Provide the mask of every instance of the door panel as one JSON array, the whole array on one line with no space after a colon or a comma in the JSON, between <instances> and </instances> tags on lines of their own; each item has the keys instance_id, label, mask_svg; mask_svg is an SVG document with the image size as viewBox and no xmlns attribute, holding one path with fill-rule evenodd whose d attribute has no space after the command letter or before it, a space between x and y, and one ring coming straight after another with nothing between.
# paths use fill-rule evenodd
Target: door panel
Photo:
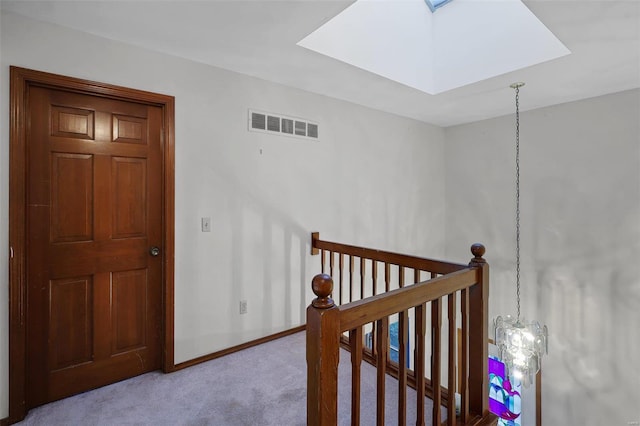
<instances>
[{"instance_id":1,"label":"door panel","mask_svg":"<svg viewBox=\"0 0 640 426\"><path fill-rule=\"evenodd\" d=\"M145 144L147 143L146 136L147 135L146 128L147 124L145 120L138 117L129 117L121 115L113 115L113 141L123 143L132 143Z\"/></svg>"},{"instance_id":2,"label":"door panel","mask_svg":"<svg viewBox=\"0 0 640 426\"><path fill-rule=\"evenodd\" d=\"M112 190L113 212L113 229L112 234L114 239L145 236L146 231L146 190L147 186L146 179L146 159L136 158L112 157Z\"/></svg>"},{"instance_id":3,"label":"door panel","mask_svg":"<svg viewBox=\"0 0 640 426\"><path fill-rule=\"evenodd\" d=\"M112 310L112 316L113 320L112 329L114 333L112 354L116 354L145 346L146 340L145 315L147 311L146 306L146 295L148 291L147 271L143 269L131 271L125 271L113 273L112 284L113 301Z\"/></svg>"},{"instance_id":4,"label":"door panel","mask_svg":"<svg viewBox=\"0 0 640 426\"><path fill-rule=\"evenodd\" d=\"M50 226L52 243L91 241L93 237L93 156L89 154L74 154L53 152L51 156L51 222Z\"/></svg>"},{"instance_id":5,"label":"door panel","mask_svg":"<svg viewBox=\"0 0 640 426\"><path fill-rule=\"evenodd\" d=\"M50 304L49 333L52 342L57 342L50 350L50 370L56 370L92 361L93 334L92 277L80 277L74 278L54 280L50 281Z\"/></svg>"},{"instance_id":6,"label":"door panel","mask_svg":"<svg viewBox=\"0 0 640 426\"><path fill-rule=\"evenodd\" d=\"M162 244L162 149L161 145L162 113L159 107L33 86L30 92L29 119L29 162L27 205L28 220L27 325L27 406L32 407L161 367L162 256L151 257L148 248Z\"/></svg>"},{"instance_id":7,"label":"door panel","mask_svg":"<svg viewBox=\"0 0 640 426\"><path fill-rule=\"evenodd\" d=\"M67 108L59 106L52 106L51 111L51 126L52 128L51 135L56 136L77 138L86 139L93 139L94 133L94 112L90 110Z\"/></svg>"}]
</instances>

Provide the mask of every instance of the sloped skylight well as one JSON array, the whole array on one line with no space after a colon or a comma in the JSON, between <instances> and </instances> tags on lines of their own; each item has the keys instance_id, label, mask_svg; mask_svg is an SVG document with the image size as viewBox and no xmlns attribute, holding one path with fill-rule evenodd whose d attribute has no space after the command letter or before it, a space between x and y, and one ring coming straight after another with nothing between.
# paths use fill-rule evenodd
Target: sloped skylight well
<instances>
[{"instance_id":1,"label":"sloped skylight well","mask_svg":"<svg viewBox=\"0 0 640 426\"><path fill-rule=\"evenodd\" d=\"M435 12L438 8L440 8L452 0L424 0L431 11L431 12Z\"/></svg>"},{"instance_id":2,"label":"sloped skylight well","mask_svg":"<svg viewBox=\"0 0 640 426\"><path fill-rule=\"evenodd\" d=\"M567 55L571 53L520 0L453 0L442 3L447 5L433 13L425 0L359 0L299 42L298 45L398 82L430 94L436 94ZM437 0L433 0L435 11Z\"/></svg>"}]
</instances>

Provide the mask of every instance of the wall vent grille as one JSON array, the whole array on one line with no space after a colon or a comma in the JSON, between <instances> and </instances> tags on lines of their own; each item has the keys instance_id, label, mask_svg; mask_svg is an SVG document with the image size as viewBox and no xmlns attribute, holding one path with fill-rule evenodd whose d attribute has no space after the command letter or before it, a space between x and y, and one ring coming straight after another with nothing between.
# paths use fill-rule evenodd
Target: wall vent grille
<instances>
[{"instance_id":1,"label":"wall vent grille","mask_svg":"<svg viewBox=\"0 0 640 426\"><path fill-rule=\"evenodd\" d=\"M248 115L249 122L248 129L252 131L290 136L306 139L319 140L319 124L310 120L255 110L250 109Z\"/></svg>"}]
</instances>

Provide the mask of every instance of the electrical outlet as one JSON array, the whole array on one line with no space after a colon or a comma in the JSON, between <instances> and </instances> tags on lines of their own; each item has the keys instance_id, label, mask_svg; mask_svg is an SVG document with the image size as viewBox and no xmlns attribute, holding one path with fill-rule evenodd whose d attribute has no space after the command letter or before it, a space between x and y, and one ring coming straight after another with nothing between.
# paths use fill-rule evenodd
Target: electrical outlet
<instances>
[{"instance_id":1,"label":"electrical outlet","mask_svg":"<svg viewBox=\"0 0 640 426\"><path fill-rule=\"evenodd\" d=\"M247 312L247 300L241 300L239 306L239 313L242 314L246 314Z\"/></svg>"},{"instance_id":2,"label":"electrical outlet","mask_svg":"<svg viewBox=\"0 0 640 426\"><path fill-rule=\"evenodd\" d=\"M211 218L209 217L203 217L202 216L201 221L202 232L211 232Z\"/></svg>"}]
</instances>

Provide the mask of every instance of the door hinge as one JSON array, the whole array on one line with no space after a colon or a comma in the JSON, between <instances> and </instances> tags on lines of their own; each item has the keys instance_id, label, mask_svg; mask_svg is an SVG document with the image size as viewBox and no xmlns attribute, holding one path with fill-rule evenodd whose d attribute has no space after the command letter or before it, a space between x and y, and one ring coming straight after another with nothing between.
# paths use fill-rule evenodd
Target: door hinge
<instances>
[{"instance_id":1,"label":"door hinge","mask_svg":"<svg viewBox=\"0 0 640 426\"><path fill-rule=\"evenodd\" d=\"M14 251L12 246L10 246L10 259L13 259L14 255Z\"/></svg>"}]
</instances>

